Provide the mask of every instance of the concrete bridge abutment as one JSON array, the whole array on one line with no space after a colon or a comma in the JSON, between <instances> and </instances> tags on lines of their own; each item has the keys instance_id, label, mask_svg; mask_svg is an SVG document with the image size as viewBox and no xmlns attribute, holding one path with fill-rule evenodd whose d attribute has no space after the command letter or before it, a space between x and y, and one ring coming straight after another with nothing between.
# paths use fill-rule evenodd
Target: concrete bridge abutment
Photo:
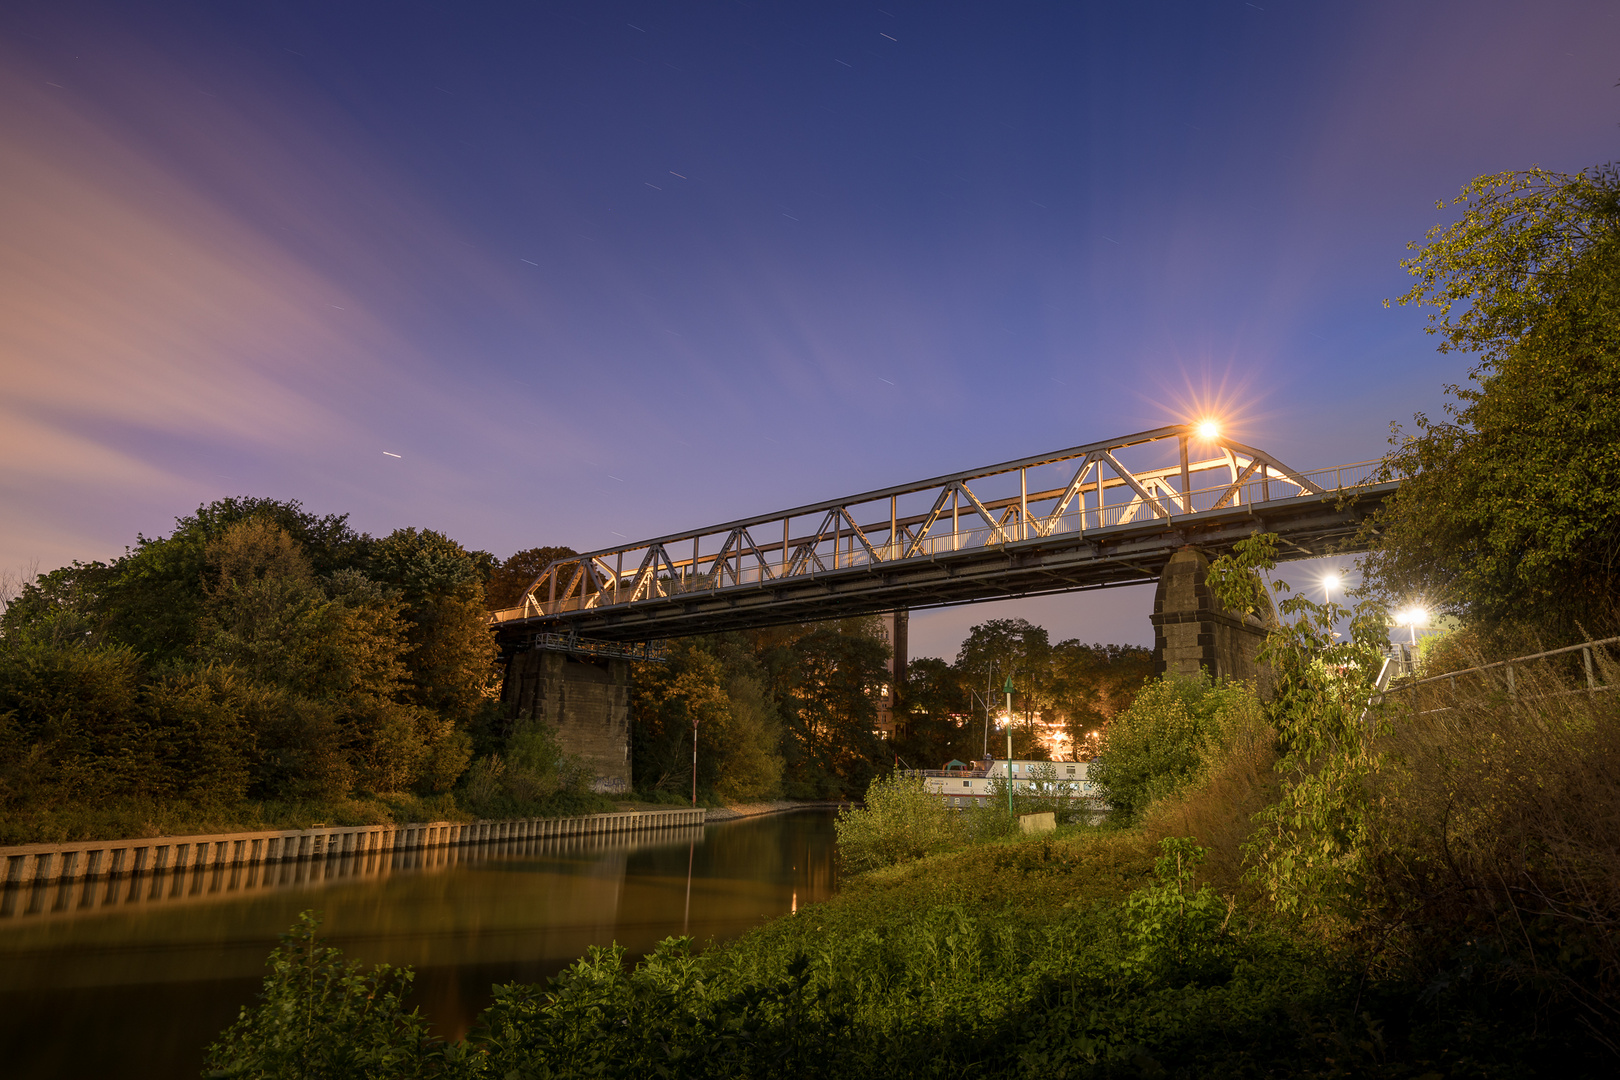
<instances>
[{"instance_id":1,"label":"concrete bridge abutment","mask_svg":"<svg viewBox=\"0 0 1620 1080\"><path fill-rule=\"evenodd\" d=\"M630 729L631 660L613 657L590 657L543 649L530 649L510 656L502 694L509 722L515 726L527 721L542 721L555 725L563 751L582 760L593 773L593 789L614 794L629 791L631 782Z\"/></svg>"},{"instance_id":2,"label":"concrete bridge abutment","mask_svg":"<svg viewBox=\"0 0 1620 1080\"><path fill-rule=\"evenodd\" d=\"M1173 554L1159 579L1151 619L1155 632L1154 667L1156 675L1173 674L1196 677L1202 669L1216 679L1227 677L1242 681L1254 681L1265 693L1267 686L1266 674L1257 658L1268 629L1263 618L1226 611L1206 583L1210 562L1198 548L1187 546Z\"/></svg>"}]
</instances>

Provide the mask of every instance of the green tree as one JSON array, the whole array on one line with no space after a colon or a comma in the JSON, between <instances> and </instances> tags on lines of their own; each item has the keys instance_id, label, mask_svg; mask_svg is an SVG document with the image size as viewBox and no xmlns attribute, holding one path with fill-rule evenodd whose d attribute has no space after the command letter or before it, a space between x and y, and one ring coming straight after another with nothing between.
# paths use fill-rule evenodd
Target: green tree
<instances>
[{"instance_id":1,"label":"green tree","mask_svg":"<svg viewBox=\"0 0 1620 1080\"><path fill-rule=\"evenodd\" d=\"M908 663L904 722L901 736L896 743L896 751L911 766L919 768L937 768L954 758L966 761L981 757L983 750L983 712L972 709L968 695L961 689L959 673L942 659L923 656Z\"/></svg>"},{"instance_id":2,"label":"green tree","mask_svg":"<svg viewBox=\"0 0 1620 1080\"><path fill-rule=\"evenodd\" d=\"M1449 386L1445 420L1419 415L1411 434L1397 428L1387 470L1406 479L1363 534L1374 544L1363 566L1377 595L1393 605L1422 600L1491 632L1519 623L1555 639L1597 631L1613 618L1613 599L1620 584L1620 170L1608 165L1572 175L1537 169L1478 177L1452 203L1463 208L1458 221L1433 228L1404 265L1418 281L1398 302L1431 307L1429 332L1442 336L1440 350L1476 353L1469 386Z\"/></svg>"},{"instance_id":3,"label":"green tree","mask_svg":"<svg viewBox=\"0 0 1620 1080\"><path fill-rule=\"evenodd\" d=\"M559 546L541 546L517 552L493 568L485 585L486 603L490 611L518 605L524 592L553 560L578 555L572 548Z\"/></svg>"},{"instance_id":4,"label":"green tree","mask_svg":"<svg viewBox=\"0 0 1620 1080\"><path fill-rule=\"evenodd\" d=\"M691 780L693 720L697 721L698 781L701 792L733 803L773 798L780 794L783 768L780 725L775 706L751 652L734 636L686 639L676 642L666 662L637 665L632 694L635 785L645 791L687 792Z\"/></svg>"},{"instance_id":5,"label":"green tree","mask_svg":"<svg viewBox=\"0 0 1620 1080\"><path fill-rule=\"evenodd\" d=\"M1036 713L1045 711L1049 707L1051 648L1046 630L1021 618L991 620L971 628L959 651L957 663L964 685L993 698L1000 694L1006 678L1010 676L1014 681L1013 714L1023 718L1023 725L1015 733L1014 756L1029 758L1046 758L1049 752L1038 740L1033 724Z\"/></svg>"},{"instance_id":6,"label":"green tree","mask_svg":"<svg viewBox=\"0 0 1620 1080\"><path fill-rule=\"evenodd\" d=\"M783 728L784 787L791 797L858 795L892 756L876 730L878 696L890 677L887 667L890 651L873 619L850 619L842 621L770 628L751 634L757 673L770 693Z\"/></svg>"},{"instance_id":7,"label":"green tree","mask_svg":"<svg viewBox=\"0 0 1620 1080\"><path fill-rule=\"evenodd\" d=\"M396 531L374 545L371 576L400 591L410 647L404 657L410 676L409 699L462 728L470 727L483 711L493 706L499 685L495 663L499 651L490 631L482 584L490 559L484 552L469 552L458 543L434 531L408 528Z\"/></svg>"},{"instance_id":8,"label":"green tree","mask_svg":"<svg viewBox=\"0 0 1620 1080\"><path fill-rule=\"evenodd\" d=\"M724 732L729 727L731 704L726 691L727 673L719 659L699 640L685 639L675 642L663 663L637 664L632 691L634 786L646 791L690 792L694 729L696 725L698 785L705 792L713 792L721 779L724 754Z\"/></svg>"},{"instance_id":9,"label":"green tree","mask_svg":"<svg viewBox=\"0 0 1620 1080\"><path fill-rule=\"evenodd\" d=\"M1152 675L1152 652L1141 647L1081 643L1078 639L1068 639L1052 647L1049 660L1048 693L1049 707L1064 724L1072 746L1078 756L1087 756L1096 750L1102 732L1113 718L1130 704L1143 683Z\"/></svg>"},{"instance_id":10,"label":"green tree","mask_svg":"<svg viewBox=\"0 0 1620 1080\"><path fill-rule=\"evenodd\" d=\"M1172 795L1197 779L1214 751L1222 745L1228 733L1248 725L1261 712L1259 700L1252 686L1223 680L1215 683L1206 672L1195 678L1171 675L1146 683L1129 706L1115 718L1104 733L1100 757L1092 762L1089 773L1110 805L1115 823L1134 824L1154 801Z\"/></svg>"}]
</instances>

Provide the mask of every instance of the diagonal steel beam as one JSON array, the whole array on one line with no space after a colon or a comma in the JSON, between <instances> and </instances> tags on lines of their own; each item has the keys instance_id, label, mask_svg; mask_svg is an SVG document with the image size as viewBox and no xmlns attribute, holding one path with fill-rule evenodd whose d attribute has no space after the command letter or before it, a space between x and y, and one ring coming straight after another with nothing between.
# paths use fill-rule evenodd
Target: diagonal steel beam
<instances>
[{"instance_id":1,"label":"diagonal steel beam","mask_svg":"<svg viewBox=\"0 0 1620 1080\"><path fill-rule=\"evenodd\" d=\"M1140 500L1146 503L1159 518L1170 516L1157 502L1129 470L1125 468L1109 450L1103 449L1098 452L1100 459L1106 461L1135 493Z\"/></svg>"},{"instance_id":2,"label":"diagonal steel beam","mask_svg":"<svg viewBox=\"0 0 1620 1080\"><path fill-rule=\"evenodd\" d=\"M1257 459L1274 469L1288 482L1295 484L1304 490L1316 495L1325 495L1326 491L1297 472L1265 452L1231 440L1222 439L1221 445L1248 455L1253 459Z\"/></svg>"},{"instance_id":3,"label":"diagonal steel beam","mask_svg":"<svg viewBox=\"0 0 1620 1080\"><path fill-rule=\"evenodd\" d=\"M1214 510L1219 510L1225 507L1227 503L1242 487L1263 463L1258 458L1252 458L1247 465L1232 483L1209 509Z\"/></svg>"},{"instance_id":4,"label":"diagonal steel beam","mask_svg":"<svg viewBox=\"0 0 1620 1080\"><path fill-rule=\"evenodd\" d=\"M956 490L967 498L970 506L984 521L991 534L990 538L986 540L986 544L997 543L995 537L1002 536L1005 543L1005 538L1000 525L979 499L965 484L958 482L953 485Z\"/></svg>"}]
</instances>

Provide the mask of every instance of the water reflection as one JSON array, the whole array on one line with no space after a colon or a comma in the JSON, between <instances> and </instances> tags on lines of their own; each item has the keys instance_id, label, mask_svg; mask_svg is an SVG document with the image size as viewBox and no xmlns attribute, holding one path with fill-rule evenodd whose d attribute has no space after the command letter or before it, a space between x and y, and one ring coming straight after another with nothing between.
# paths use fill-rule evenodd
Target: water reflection
<instances>
[{"instance_id":1,"label":"water reflection","mask_svg":"<svg viewBox=\"0 0 1620 1080\"><path fill-rule=\"evenodd\" d=\"M702 940L730 938L799 904L830 896L836 887L830 815L807 812L683 830L516 842L507 847L433 849L395 865L361 855L270 867L218 868L30 888L0 897L0 978L0 1025L10 1076L196 1075L202 1048L254 995L274 938L305 907L322 909L326 935L355 960L413 965L418 971L415 998L441 1033L458 1037L488 1000L491 983L545 979L593 945L616 940L638 953L683 930Z\"/></svg>"},{"instance_id":2,"label":"water reflection","mask_svg":"<svg viewBox=\"0 0 1620 1080\"><path fill-rule=\"evenodd\" d=\"M621 853L687 841L690 845L703 836L703 827L694 826L626 834L603 833L578 837L555 837L492 841L475 844L337 854L282 862L236 863L38 882L23 886L6 885L0 891L0 918L82 915L97 910L188 901L215 902L224 894L317 886L343 878L388 876L400 873L430 873L461 865L475 865L495 860L548 855L573 856L594 851Z\"/></svg>"}]
</instances>

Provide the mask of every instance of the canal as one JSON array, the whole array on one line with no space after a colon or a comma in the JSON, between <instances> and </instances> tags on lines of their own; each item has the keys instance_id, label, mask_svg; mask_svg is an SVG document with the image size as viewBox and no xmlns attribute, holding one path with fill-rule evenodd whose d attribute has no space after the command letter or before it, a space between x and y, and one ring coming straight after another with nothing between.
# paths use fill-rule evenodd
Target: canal
<instances>
[{"instance_id":1,"label":"canal","mask_svg":"<svg viewBox=\"0 0 1620 1080\"><path fill-rule=\"evenodd\" d=\"M680 829L531 842L505 851L456 847L429 854L422 865L401 869L347 856L301 863L273 872L149 874L0 897L0 1050L9 1079L81 1077L168 1078L198 1076L204 1048L259 991L266 955L301 910L322 913L323 935L353 960L411 966L417 971L412 998L442 1036L459 1038L490 999L494 983L544 981L593 946L617 941L639 956L666 936L689 933L701 942L728 940L800 905L828 898L837 888L830 812L802 811Z\"/></svg>"}]
</instances>

